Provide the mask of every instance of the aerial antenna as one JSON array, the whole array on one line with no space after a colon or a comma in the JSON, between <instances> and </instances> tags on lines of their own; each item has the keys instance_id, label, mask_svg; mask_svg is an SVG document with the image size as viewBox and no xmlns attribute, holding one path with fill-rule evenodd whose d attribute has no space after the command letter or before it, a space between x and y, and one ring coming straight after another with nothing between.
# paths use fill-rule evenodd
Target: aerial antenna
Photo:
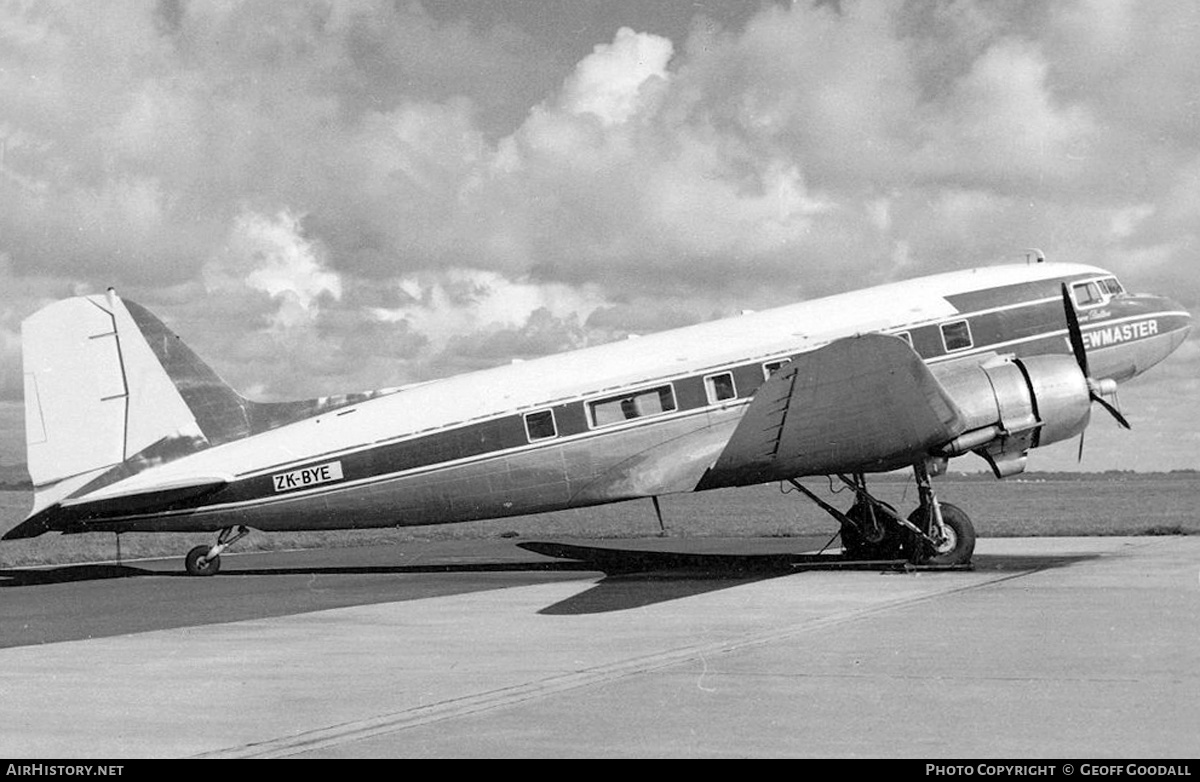
<instances>
[{"instance_id":1,"label":"aerial antenna","mask_svg":"<svg viewBox=\"0 0 1200 782\"><path fill-rule=\"evenodd\" d=\"M1028 248L1024 251L1028 266L1031 262L1042 263L1046 262L1046 257L1043 251L1038 248Z\"/></svg>"}]
</instances>

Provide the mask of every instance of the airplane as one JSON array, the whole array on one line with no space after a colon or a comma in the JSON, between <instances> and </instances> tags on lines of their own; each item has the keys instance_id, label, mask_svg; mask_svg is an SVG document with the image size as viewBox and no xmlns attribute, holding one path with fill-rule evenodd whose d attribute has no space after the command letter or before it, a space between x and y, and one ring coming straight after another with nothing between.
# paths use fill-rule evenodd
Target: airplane
<instances>
[{"instance_id":1,"label":"airplane","mask_svg":"<svg viewBox=\"0 0 1200 782\"><path fill-rule=\"evenodd\" d=\"M28 469L36 489L33 509L3 540L94 531L217 532L217 540L187 552L185 571L202 577L218 573L221 553L250 531L354 529L473 521L651 497L660 520L659 496L771 482L789 483L819 504L838 522L844 555L856 560L903 559L920 564L959 566L970 563L977 534L965 511L938 498L931 483L952 458L977 453L1000 479L1023 472L1030 449L1081 436L1097 403L1128 428L1115 403L1116 385L1149 369L1182 344L1191 327L1192 315L1167 297L1128 293L1114 274L1090 265L1047 262L1039 251L1036 261L946 272L394 389L289 402L253 402L232 389L155 315L113 291L56 301L22 323ZM912 468L919 506L907 517L869 492L866 475ZM854 503L843 512L816 496L798 480L810 476L834 476L853 490Z\"/></svg>"}]
</instances>

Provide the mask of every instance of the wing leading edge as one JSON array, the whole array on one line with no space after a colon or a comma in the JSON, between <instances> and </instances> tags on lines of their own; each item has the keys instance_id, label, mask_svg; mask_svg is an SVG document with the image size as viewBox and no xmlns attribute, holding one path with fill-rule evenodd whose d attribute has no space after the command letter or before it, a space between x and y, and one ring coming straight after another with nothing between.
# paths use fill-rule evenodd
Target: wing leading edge
<instances>
[{"instance_id":1,"label":"wing leading edge","mask_svg":"<svg viewBox=\"0 0 1200 782\"><path fill-rule=\"evenodd\" d=\"M744 485L805 475L885 471L909 465L964 431L964 415L909 344L899 338L878 333L841 339L789 362L763 384L719 457L696 489Z\"/></svg>"}]
</instances>

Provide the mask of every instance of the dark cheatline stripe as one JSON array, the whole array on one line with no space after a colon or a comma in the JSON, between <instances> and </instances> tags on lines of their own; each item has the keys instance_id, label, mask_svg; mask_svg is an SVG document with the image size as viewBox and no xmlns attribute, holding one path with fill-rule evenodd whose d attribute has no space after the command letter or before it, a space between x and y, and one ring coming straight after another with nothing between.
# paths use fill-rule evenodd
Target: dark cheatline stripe
<instances>
[{"instance_id":1,"label":"dark cheatline stripe","mask_svg":"<svg viewBox=\"0 0 1200 782\"><path fill-rule=\"evenodd\" d=\"M912 346L919 356L926 360L940 356L945 353L941 336L940 328L936 325L930 325L916 327L909 330Z\"/></svg>"},{"instance_id":2,"label":"dark cheatline stripe","mask_svg":"<svg viewBox=\"0 0 1200 782\"><path fill-rule=\"evenodd\" d=\"M568 403L555 406L553 410L560 437L576 435L587 431L588 427L582 403Z\"/></svg>"},{"instance_id":3,"label":"dark cheatline stripe","mask_svg":"<svg viewBox=\"0 0 1200 782\"><path fill-rule=\"evenodd\" d=\"M1056 300L975 315L948 318L942 322L915 327L909 330L914 349L923 359L929 360L956 353L968 354L997 347L1002 352L1011 352L1020 355L1029 355L1030 343L1041 343L1037 336L1062 330L1066 327L1061 303ZM971 348L949 353L945 350L942 335L942 324L966 319L969 323L973 344ZM1010 344L1018 340L1029 340L1030 342ZM1047 352L1040 348L1035 352Z\"/></svg>"},{"instance_id":4,"label":"dark cheatline stripe","mask_svg":"<svg viewBox=\"0 0 1200 782\"><path fill-rule=\"evenodd\" d=\"M734 367L733 372L738 398L747 398L752 396L765 381L764 372L761 361Z\"/></svg>"},{"instance_id":5,"label":"dark cheatline stripe","mask_svg":"<svg viewBox=\"0 0 1200 782\"><path fill-rule=\"evenodd\" d=\"M692 376L674 381L677 410L687 410L707 406L708 402L702 377L698 376Z\"/></svg>"},{"instance_id":6,"label":"dark cheatline stripe","mask_svg":"<svg viewBox=\"0 0 1200 782\"><path fill-rule=\"evenodd\" d=\"M1069 284L1077 280L1094 278L1098 274L1089 272L1066 277L1026 282L951 295L944 298L961 313L969 313L1009 305L1023 301L1032 301L1061 295L1061 284L1065 282Z\"/></svg>"}]
</instances>

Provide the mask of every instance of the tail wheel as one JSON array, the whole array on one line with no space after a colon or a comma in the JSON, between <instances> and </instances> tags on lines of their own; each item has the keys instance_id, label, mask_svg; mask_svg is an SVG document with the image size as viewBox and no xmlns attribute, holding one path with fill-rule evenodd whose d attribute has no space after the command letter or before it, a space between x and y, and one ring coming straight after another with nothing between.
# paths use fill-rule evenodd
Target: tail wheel
<instances>
[{"instance_id":1,"label":"tail wheel","mask_svg":"<svg viewBox=\"0 0 1200 782\"><path fill-rule=\"evenodd\" d=\"M976 543L976 534L972 523L966 513L956 506L948 503L939 503L945 532L945 538L936 546L928 541L920 541L914 552L914 560L917 564L940 565L964 565L970 563ZM909 521L919 528L928 529L931 525L924 524L926 508L919 508L909 516Z\"/></svg>"},{"instance_id":2,"label":"tail wheel","mask_svg":"<svg viewBox=\"0 0 1200 782\"><path fill-rule=\"evenodd\" d=\"M200 545L191 549L185 557L185 566L188 573L194 576L208 576L215 575L220 570L220 555L206 560L206 556L211 549L211 546Z\"/></svg>"}]
</instances>

